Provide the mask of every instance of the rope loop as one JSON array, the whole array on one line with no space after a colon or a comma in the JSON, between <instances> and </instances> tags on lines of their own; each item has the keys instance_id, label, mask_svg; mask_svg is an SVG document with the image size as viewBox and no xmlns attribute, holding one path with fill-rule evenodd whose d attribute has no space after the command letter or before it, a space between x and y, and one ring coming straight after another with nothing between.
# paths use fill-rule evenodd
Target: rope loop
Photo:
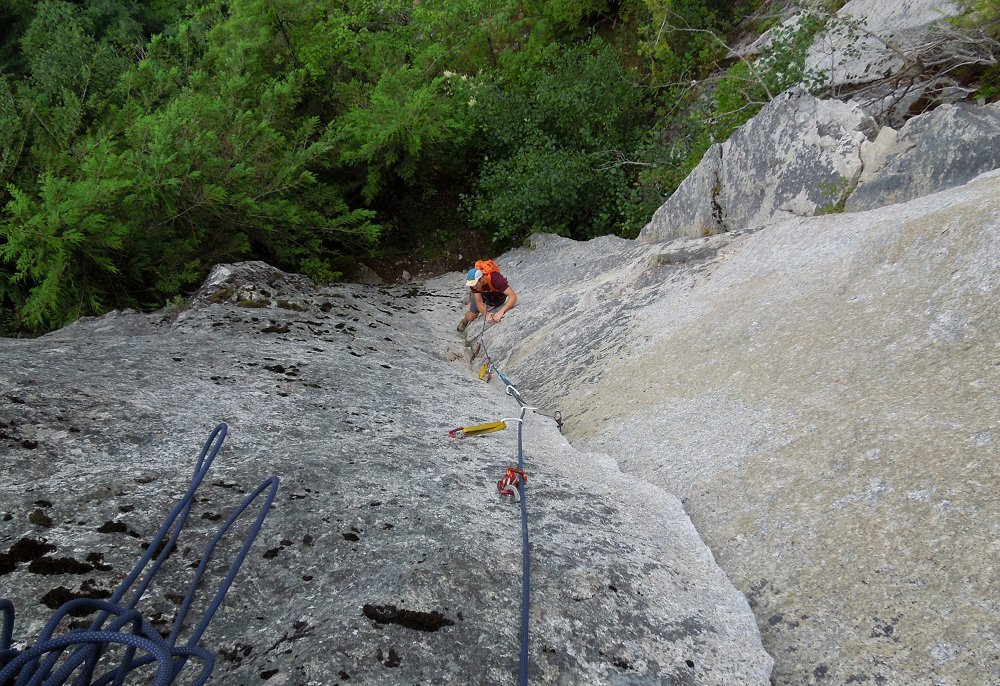
<instances>
[{"instance_id":1,"label":"rope loop","mask_svg":"<svg viewBox=\"0 0 1000 686\"><path fill-rule=\"evenodd\" d=\"M196 495L224 441L228 428L222 422L212 432L197 461L188 489L171 511L137 564L108 600L73 599L59 607L49 619L35 644L23 650L13 648L14 605L8 600L0 599L0 684L37 685L55 686L68 683L95 686L121 685L138 675L149 676L150 669L137 670L155 663L152 686L169 686L179 679L189 661L201 663L197 673L184 675L184 683L201 686L210 678L214 664L212 653L197 645L228 592L260 531L275 498L279 483L277 477L271 476L260 483L217 530L205 548L168 636L161 636L136 608L167 558L172 552L189 516ZM193 628L186 620L197 590L206 593L202 581L217 546L250 507L256 508L256 516L243 537L242 545L230 563L228 572ZM74 629L55 635L61 623L79 609L96 615L88 629ZM108 651L113 644L124 645L124 651ZM185 642L179 643L182 629L188 629Z\"/></svg>"}]
</instances>

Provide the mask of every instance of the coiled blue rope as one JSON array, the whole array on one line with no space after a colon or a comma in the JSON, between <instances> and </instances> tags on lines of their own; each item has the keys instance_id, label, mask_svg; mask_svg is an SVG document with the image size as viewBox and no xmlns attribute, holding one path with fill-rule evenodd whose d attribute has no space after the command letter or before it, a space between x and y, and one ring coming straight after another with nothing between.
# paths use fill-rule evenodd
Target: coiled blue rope
<instances>
[{"instance_id":1,"label":"coiled blue rope","mask_svg":"<svg viewBox=\"0 0 1000 686\"><path fill-rule=\"evenodd\" d=\"M77 599L67 602L54 612L33 647L20 652L12 648L14 605L8 600L0 598L0 615L4 619L0 636L0 686L54 686L70 683L74 686L122 686L129 675L155 662L154 686L170 686L183 671L188 661L194 659L201 663L201 668L190 683L194 686L203 686L211 675L215 660L209 651L197 645L223 601L261 528L280 484L275 475L265 479L218 528L206 547L167 638L161 637L136 607L174 547L188 519L196 492L204 480L225 439L229 428L222 422L214 430L201 451L188 489L168 515L137 564L108 600ZM262 495L263 500L238 552L204 613L185 642L178 646L180 635L208 565L219 543L248 509ZM60 636L54 635L64 619L79 610L97 611L97 616L87 630L71 630ZM123 657L102 675L95 673L113 643L125 646ZM121 600L132 591L127 603Z\"/></svg>"}]
</instances>

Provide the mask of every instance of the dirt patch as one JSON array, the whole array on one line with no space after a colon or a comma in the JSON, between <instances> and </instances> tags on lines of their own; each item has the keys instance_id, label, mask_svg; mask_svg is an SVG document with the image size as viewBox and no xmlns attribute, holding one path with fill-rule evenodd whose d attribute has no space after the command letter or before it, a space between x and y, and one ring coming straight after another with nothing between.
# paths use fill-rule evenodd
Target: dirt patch
<instances>
[{"instance_id":1,"label":"dirt patch","mask_svg":"<svg viewBox=\"0 0 1000 686\"><path fill-rule=\"evenodd\" d=\"M477 260L495 256L497 250L493 245L488 234L482 231L469 230L463 233L461 240L452 242L431 250L421 243L413 248L405 251L395 251L390 254L375 255L361 259L355 273L346 275L348 280L362 280L367 270L371 270L386 283L401 283L416 279L426 279L450 272L467 270Z\"/></svg>"}]
</instances>

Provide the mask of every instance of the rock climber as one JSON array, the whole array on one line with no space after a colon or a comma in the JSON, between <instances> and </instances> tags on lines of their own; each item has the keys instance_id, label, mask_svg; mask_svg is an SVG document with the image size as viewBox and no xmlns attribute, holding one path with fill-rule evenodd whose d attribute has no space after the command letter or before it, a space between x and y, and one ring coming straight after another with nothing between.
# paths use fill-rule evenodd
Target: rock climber
<instances>
[{"instance_id":1,"label":"rock climber","mask_svg":"<svg viewBox=\"0 0 1000 686\"><path fill-rule=\"evenodd\" d=\"M470 290L470 301L469 308L456 328L460 333L482 313L488 323L499 323L505 314L516 305L518 298L516 293L502 274L493 260L480 260L466 273L466 284Z\"/></svg>"}]
</instances>

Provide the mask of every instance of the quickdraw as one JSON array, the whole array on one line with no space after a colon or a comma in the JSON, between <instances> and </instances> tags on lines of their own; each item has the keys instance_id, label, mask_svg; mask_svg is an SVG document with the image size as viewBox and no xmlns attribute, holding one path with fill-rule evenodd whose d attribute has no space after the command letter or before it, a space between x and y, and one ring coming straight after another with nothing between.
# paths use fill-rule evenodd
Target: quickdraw
<instances>
[{"instance_id":1,"label":"quickdraw","mask_svg":"<svg viewBox=\"0 0 1000 686\"><path fill-rule=\"evenodd\" d=\"M492 380L492 366L488 357L483 365L482 365L479 376L480 380L484 380L488 383Z\"/></svg>"},{"instance_id":2,"label":"quickdraw","mask_svg":"<svg viewBox=\"0 0 1000 686\"><path fill-rule=\"evenodd\" d=\"M503 477L497 483L497 489L499 494L513 497L516 501L520 501L520 490L519 485L527 483L527 475L523 470L513 467L508 467Z\"/></svg>"},{"instance_id":3,"label":"quickdraw","mask_svg":"<svg viewBox=\"0 0 1000 686\"><path fill-rule=\"evenodd\" d=\"M504 429L508 426L505 421L500 421L465 427L459 427L454 429L449 432L449 437L454 438L461 439L466 437L489 433Z\"/></svg>"},{"instance_id":4,"label":"quickdraw","mask_svg":"<svg viewBox=\"0 0 1000 686\"><path fill-rule=\"evenodd\" d=\"M555 421L560 432L562 432L563 427L563 423L562 416L560 411L555 411L551 414L549 414L535 410L535 413L541 416L549 418Z\"/></svg>"}]
</instances>

